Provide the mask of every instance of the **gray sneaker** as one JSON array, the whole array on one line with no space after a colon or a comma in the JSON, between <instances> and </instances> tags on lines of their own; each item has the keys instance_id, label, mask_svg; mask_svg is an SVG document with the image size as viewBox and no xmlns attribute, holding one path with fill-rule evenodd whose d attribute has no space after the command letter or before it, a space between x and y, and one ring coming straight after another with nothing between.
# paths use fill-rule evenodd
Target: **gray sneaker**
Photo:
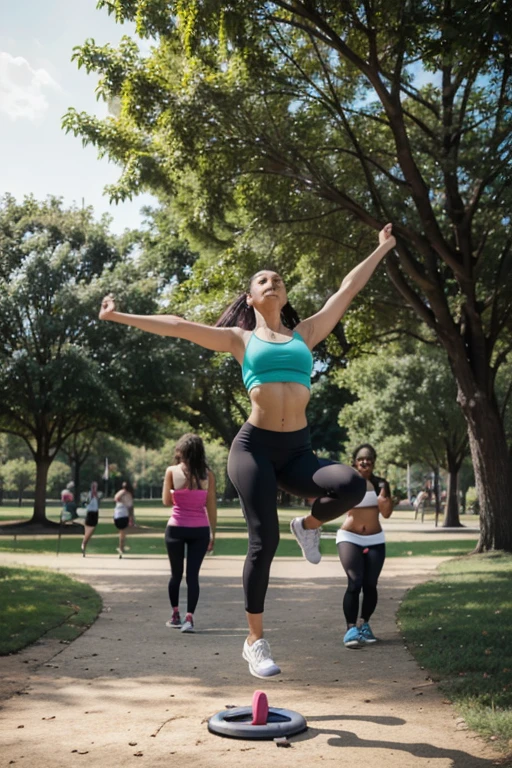
<instances>
[{"instance_id":1,"label":"gray sneaker","mask_svg":"<svg viewBox=\"0 0 512 768\"><path fill-rule=\"evenodd\" d=\"M253 676L264 679L280 674L281 670L274 662L271 656L270 648L268 642L262 638L250 645L245 640L243 650L243 658L248 662L250 671Z\"/></svg>"},{"instance_id":2,"label":"gray sneaker","mask_svg":"<svg viewBox=\"0 0 512 768\"><path fill-rule=\"evenodd\" d=\"M302 522L304 517L297 517L292 520L290 524L290 528L303 552L304 557L312 564L318 564L321 559L321 554L319 549L320 539L320 528L316 529L304 529Z\"/></svg>"}]
</instances>

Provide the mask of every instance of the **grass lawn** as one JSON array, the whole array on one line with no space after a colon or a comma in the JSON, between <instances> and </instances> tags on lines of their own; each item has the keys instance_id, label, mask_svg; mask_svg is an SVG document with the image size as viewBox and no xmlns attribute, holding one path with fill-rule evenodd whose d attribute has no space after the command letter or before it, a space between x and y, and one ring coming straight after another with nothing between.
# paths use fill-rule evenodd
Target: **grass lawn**
<instances>
[{"instance_id":1,"label":"grass lawn","mask_svg":"<svg viewBox=\"0 0 512 768\"><path fill-rule=\"evenodd\" d=\"M81 534L62 536L59 546L57 534L45 536L20 536L16 538L5 536L0 537L0 552L14 552L54 554L58 551L63 554L80 553ZM386 547L387 557L442 556L461 556L475 549L476 539L446 540L403 542L387 542ZM125 543L130 547L129 555L156 555L167 556L162 532L155 528L155 532L131 533L129 529ZM221 527L217 537L213 556L244 556L247 551L247 537L243 526L239 531L223 532ZM87 556L111 554L115 556L118 539L113 525L99 525L87 548ZM277 553L277 557L302 557L301 551L286 526L282 532L288 534L288 538L281 538ZM338 556L334 539L322 539L320 547L322 554L326 556Z\"/></svg>"},{"instance_id":2,"label":"grass lawn","mask_svg":"<svg viewBox=\"0 0 512 768\"><path fill-rule=\"evenodd\" d=\"M0 551L11 552L16 551L54 554L58 551L67 554L80 551L82 528L76 525L76 534L71 534L68 527L59 542L58 532L32 537L29 532L17 536L7 535L0 536ZM168 517L168 512L157 512L153 507L137 515L138 527L127 532L127 542L133 555L166 555L163 537ZM434 541L388 542L386 546L387 557L424 556L459 556L474 550L477 539L442 538L442 534ZM214 555L221 556L232 555L245 556L247 549L247 530L240 509L227 508L219 511L216 545ZM94 534L88 545L87 555L115 554L118 539L118 535L110 517L103 512ZM289 530L289 522L297 513L296 509L280 510L280 529L281 539L276 556L301 557L301 552ZM334 534L338 526L330 524L323 527L328 537L321 539L321 550L323 555L337 556Z\"/></svg>"},{"instance_id":3,"label":"grass lawn","mask_svg":"<svg viewBox=\"0 0 512 768\"><path fill-rule=\"evenodd\" d=\"M130 554L139 556L150 555L166 556L163 536L170 511L154 502L148 500L135 508L139 528L127 530L127 542L130 547ZM77 525L75 535L66 530L59 543L57 532L42 536L31 536L29 532L19 535L15 538L11 535L0 535L0 552L11 552L16 551L54 554L58 551L66 554L75 552L79 554L82 528ZM470 540L447 534L445 538L441 532L435 541L387 542L386 549L388 557L436 556L459 556L470 552L475 548L477 537ZM219 507L216 547L213 556L245 555L247 550L247 531L240 507ZM87 555L115 554L118 536L112 521L110 508L106 505L100 510L100 521L87 549ZM281 539L277 553L278 557L301 557L301 552L289 530L289 523L292 518L304 513L304 509L296 508L279 509ZM321 542L322 555L337 556L334 534L340 523L324 525L323 531L328 535ZM31 516L31 508L3 507L0 511L0 520L26 519ZM60 506L48 508L48 517L57 522ZM401 512L404 519L413 513Z\"/></svg>"},{"instance_id":4,"label":"grass lawn","mask_svg":"<svg viewBox=\"0 0 512 768\"><path fill-rule=\"evenodd\" d=\"M433 680L437 681L445 694L452 700L470 728L493 741L504 752L512 752L512 557L501 552L452 560L441 565L438 579L409 590L400 608L398 618L407 646L421 666L428 670Z\"/></svg>"},{"instance_id":5,"label":"grass lawn","mask_svg":"<svg viewBox=\"0 0 512 768\"><path fill-rule=\"evenodd\" d=\"M102 607L102 600L93 588L59 573L38 569L1 566L0 571L0 614L2 618L0 625L0 655L6 655L20 650L43 636L66 641L72 641L93 623Z\"/></svg>"}]
</instances>

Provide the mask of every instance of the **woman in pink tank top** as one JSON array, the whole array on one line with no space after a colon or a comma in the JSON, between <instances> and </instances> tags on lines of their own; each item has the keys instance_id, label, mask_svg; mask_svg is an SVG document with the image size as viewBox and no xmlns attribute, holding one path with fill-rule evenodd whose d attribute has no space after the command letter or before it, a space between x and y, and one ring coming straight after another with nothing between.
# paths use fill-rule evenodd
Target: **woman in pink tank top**
<instances>
[{"instance_id":1,"label":"woman in pink tank top","mask_svg":"<svg viewBox=\"0 0 512 768\"><path fill-rule=\"evenodd\" d=\"M182 632L194 632L194 613L199 597L199 571L207 551L213 551L217 517L215 476L207 466L203 441L199 436L188 433L181 437L175 448L174 464L168 467L165 474L162 496L163 505L173 508L166 528L165 541L170 563L171 573L168 590L172 613L171 618L165 623L169 627L180 628ZM187 611L185 620L182 624L179 609L179 593L185 565L186 559Z\"/></svg>"}]
</instances>

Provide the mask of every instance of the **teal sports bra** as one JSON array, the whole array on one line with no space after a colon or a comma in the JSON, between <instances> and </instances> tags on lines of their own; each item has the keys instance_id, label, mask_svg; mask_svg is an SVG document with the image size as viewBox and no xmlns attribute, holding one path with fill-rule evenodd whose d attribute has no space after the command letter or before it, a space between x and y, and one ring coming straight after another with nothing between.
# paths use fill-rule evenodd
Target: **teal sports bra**
<instances>
[{"instance_id":1,"label":"teal sports bra","mask_svg":"<svg viewBox=\"0 0 512 768\"><path fill-rule=\"evenodd\" d=\"M301 384L310 389L313 360L311 352L300 334L294 331L292 338L287 342L273 342L260 339L253 331L246 348L242 366L243 382L248 391L261 384L277 382L292 382Z\"/></svg>"}]
</instances>

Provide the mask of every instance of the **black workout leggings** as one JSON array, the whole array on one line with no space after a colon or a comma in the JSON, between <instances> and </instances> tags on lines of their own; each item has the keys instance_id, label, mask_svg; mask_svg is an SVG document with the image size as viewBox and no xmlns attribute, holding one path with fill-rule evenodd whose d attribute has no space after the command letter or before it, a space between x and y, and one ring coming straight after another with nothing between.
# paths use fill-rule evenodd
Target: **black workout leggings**
<instances>
[{"instance_id":1,"label":"black workout leggings","mask_svg":"<svg viewBox=\"0 0 512 768\"><path fill-rule=\"evenodd\" d=\"M263 612L271 564L279 542L279 528L277 512L277 488L297 496L315 499L311 512L319 521L326 522L340 516L362 500L366 491L366 481L353 469L343 464L320 462L312 450L308 427L295 432L277 432L261 429L246 422L233 441L228 460L228 474L239 495L243 512L248 526L249 544L243 572L243 580L247 613L257 613Z\"/></svg>"},{"instance_id":2,"label":"black workout leggings","mask_svg":"<svg viewBox=\"0 0 512 768\"><path fill-rule=\"evenodd\" d=\"M179 593L184 569L185 543L187 547L186 556L187 612L194 613L198 600L200 591L199 584L199 571L206 553L210 539L210 528L206 526L197 527L167 526L165 533L165 540L171 568L171 576L168 586L168 590L171 607L175 609L179 604Z\"/></svg>"},{"instance_id":3,"label":"black workout leggings","mask_svg":"<svg viewBox=\"0 0 512 768\"><path fill-rule=\"evenodd\" d=\"M376 607L378 598L377 584L385 559L385 543L377 544L366 547L350 542L342 541L337 546L341 563L348 577L348 583L343 602L343 609L347 625L356 625L359 611L359 597L362 588L363 598L361 610L361 617L365 622L369 621Z\"/></svg>"}]
</instances>

